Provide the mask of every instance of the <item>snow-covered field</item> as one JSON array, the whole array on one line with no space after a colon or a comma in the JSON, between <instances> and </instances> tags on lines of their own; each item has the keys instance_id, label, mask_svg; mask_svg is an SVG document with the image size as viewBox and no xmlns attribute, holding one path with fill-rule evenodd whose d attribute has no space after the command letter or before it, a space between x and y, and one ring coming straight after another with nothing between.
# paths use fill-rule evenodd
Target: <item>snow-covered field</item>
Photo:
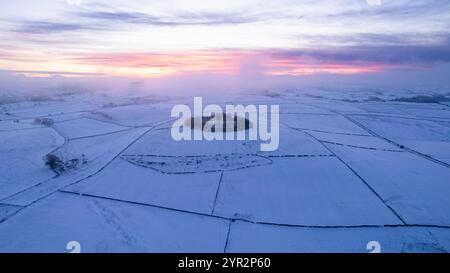
<instances>
[{"instance_id":1,"label":"snow-covered field","mask_svg":"<svg viewBox=\"0 0 450 273\"><path fill-rule=\"evenodd\" d=\"M68 252L66 246L69 241L78 241L83 252L369 252L366 245L373 240L380 243L382 252L450 252L450 107L448 102L420 103L401 98L406 94L383 92L334 93L321 90L259 94L238 94L212 98L207 102L243 104L280 104L280 143L278 151L260 152L258 141L175 142L170 135L172 106L181 102L192 106L192 98L127 97L118 95L104 97L89 93L64 97L58 100L32 102L24 101L0 104L0 252ZM56 156L52 171L47 154Z\"/></svg>"}]
</instances>

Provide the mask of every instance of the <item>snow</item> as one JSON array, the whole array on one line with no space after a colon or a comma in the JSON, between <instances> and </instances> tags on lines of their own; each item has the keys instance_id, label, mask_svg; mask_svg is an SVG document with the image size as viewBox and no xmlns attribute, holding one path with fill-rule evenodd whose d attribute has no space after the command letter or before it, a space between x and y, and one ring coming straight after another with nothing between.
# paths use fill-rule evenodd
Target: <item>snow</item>
<instances>
[{"instance_id":1,"label":"snow","mask_svg":"<svg viewBox=\"0 0 450 273\"><path fill-rule=\"evenodd\" d=\"M328 145L332 150L358 173L400 216L407 224L440 225L450 225L450 202L447 200L450 193L450 173L449 168L436 164L428 160L406 153L392 153L380 151L357 149L334 145Z\"/></svg>"},{"instance_id":2,"label":"snow","mask_svg":"<svg viewBox=\"0 0 450 273\"><path fill-rule=\"evenodd\" d=\"M54 191L77 182L98 172L111 162L115 158L129 145L138 137L145 133L146 128L139 128L128 131L120 132L104 136L98 136L89 138L85 138L69 141L52 152L67 159L82 159L83 157L88 161L81 165L65 174L35 185L27 190L11 196L1 202L16 205L27 205L46 196ZM43 166L43 162L41 158L40 170L50 174L52 172L47 167ZM14 173L20 173L18 170Z\"/></svg>"},{"instance_id":3,"label":"snow","mask_svg":"<svg viewBox=\"0 0 450 273\"><path fill-rule=\"evenodd\" d=\"M68 138L77 138L95 135L105 134L120 131L126 129L127 127L120 126L113 124L85 118L77 119L59 122L60 123L55 124L55 127L60 133Z\"/></svg>"},{"instance_id":4,"label":"snow","mask_svg":"<svg viewBox=\"0 0 450 273\"><path fill-rule=\"evenodd\" d=\"M418 117L435 118L441 118L450 119L450 109L430 109L414 108L410 108L408 109L404 109L404 111L409 113Z\"/></svg>"},{"instance_id":5,"label":"snow","mask_svg":"<svg viewBox=\"0 0 450 273\"><path fill-rule=\"evenodd\" d=\"M450 142L442 141L421 141L407 140L403 140L401 143L405 146L411 148L424 154L430 157L432 157L447 163L450 164L450 153L447 151L450 151Z\"/></svg>"},{"instance_id":6,"label":"snow","mask_svg":"<svg viewBox=\"0 0 450 273\"><path fill-rule=\"evenodd\" d=\"M441 125L446 127L450 127L450 119L449 121L435 120L433 121Z\"/></svg>"},{"instance_id":7,"label":"snow","mask_svg":"<svg viewBox=\"0 0 450 273\"><path fill-rule=\"evenodd\" d=\"M165 207L202 213L210 213L213 208L215 195L220 179L221 174L217 172L213 173L204 173L168 175L162 173L148 168L144 168L133 165L123 159L115 161L98 175L92 177L76 185L67 188L64 190L80 193L117 199Z\"/></svg>"},{"instance_id":8,"label":"snow","mask_svg":"<svg viewBox=\"0 0 450 273\"><path fill-rule=\"evenodd\" d=\"M19 206L15 206L3 204L0 204L0 221L1 221L12 215L21 209L21 207Z\"/></svg>"},{"instance_id":9,"label":"snow","mask_svg":"<svg viewBox=\"0 0 450 273\"><path fill-rule=\"evenodd\" d=\"M379 138L374 137L370 136L348 135L339 134L324 132L320 132L310 131L309 134L313 136L319 141L326 143L331 143L333 144L346 146L355 148L370 149L389 151L396 152L404 152L396 146L389 143Z\"/></svg>"},{"instance_id":10,"label":"snow","mask_svg":"<svg viewBox=\"0 0 450 273\"><path fill-rule=\"evenodd\" d=\"M43 157L54 149L59 145L63 144L64 139L60 136L51 128L41 128L30 130L22 130L10 132L0 132L0 200L8 196L12 195L40 182L50 179L55 175L52 171L44 167L44 162Z\"/></svg>"},{"instance_id":11,"label":"snow","mask_svg":"<svg viewBox=\"0 0 450 273\"><path fill-rule=\"evenodd\" d=\"M400 223L388 208L356 177L340 162L334 157L291 158L282 158L273 159L273 164L262 168L253 168L232 172L225 173L222 180L216 207L214 214L230 218L234 217L251 221L296 225L373 225L396 224ZM243 180L242 176L248 178Z\"/></svg>"},{"instance_id":12,"label":"snow","mask_svg":"<svg viewBox=\"0 0 450 273\"><path fill-rule=\"evenodd\" d=\"M442 141L450 141L450 129L434 122L426 120L422 120L390 117L354 116L353 118L358 121L371 130L380 135L387 138L401 140L423 140L427 141L431 140Z\"/></svg>"},{"instance_id":13,"label":"snow","mask_svg":"<svg viewBox=\"0 0 450 273\"><path fill-rule=\"evenodd\" d=\"M372 250L367 249L368 242L375 241L380 243L382 253L425 252L434 253L449 252L449 229L441 228L407 227L381 227L347 228L343 227L329 228L285 227L270 225L259 225L238 221L232 224L230 234L230 238L227 250L231 252L247 253L262 252L299 253L297 252L328 253L332 252L355 253L368 253Z\"/></svg>"},{"instance_id":14,"label":"snow","mask_svg":"<svg viewBox=\"0 0 450 273\"><path fill-rule=\"evenodd\" d=\"M132 154L145 155L176 156L195 156L227 154L241 154L250 155L259 154L265 156L283 156L330 154L323 146L318 143L311 137L297 130L290 129L285 126L280 126L280 144L278 150L271 152L260 152L260 145L261 141L248 141L250 140L234 141L175 141L170 136L170 130L164 128L151 131L126 151L127 156Z\"/></svg>"},{"instance_id":15,"label":"snow","mask_svg":"<svg viewBox=\"0 0 450 273\"><path fill-rule=\"evenodd\" d=\"M14 119L7 119L9 120L4 120L0 121L0 133L3 132L11 131L15 130L32 129L41 128L44 126L35 123L33 119L24 119L20 120Z\"/></svg>"},{"instance_id":16,"label":"snow","mask_svg":"<svg viewBox=\"0 0 450 273\"><path fill-rule=\"evenodd\" d=\"M421 153L425 155L445 162L450 163L449 142L450 144L450 128L442 125L442 124L434 121L426 120L385 117L364 117L358 116L353 118L368 128L381 136L413 150Z\"/></svg>"},{"instance_id":17,"label":"snow","mask_svg":"<svg viewBox=\"0 0 450 273\"><path fill-rule=\"evenodd\" d=\"M2 104L0 113L0 252L68 252L66 246L69 241L79 241L83 252L370 252L366 247L370 241L380 242L382 252L450 252L450 108L443 103L415 103L390 101L396 98L427 94L422 90L418 91L380 89L343 91L318 89L293 90L288 92L273 90L243 94L217 94L204 98L204 104L280 104L280 146L275 152L260 152L260 141L174 141L170 134L173 119L169 116L173 106L180 103L192 105L193 97L170 98L137 94L98 95L87 93ZM56 156L64 168L52 170L46 163L48 153ZM54 123L39 124L35 118L50 118Z\"/></svg>"},{"instance_id":18,"label":"snow","mask_svg":"<svg viewBox=\"0 0 450 273\"><path fill-rule=\"evenodd\" d=\"M120 125L127 126L146 126L153 125L157 123L163 121L170 119L171 106L169 109L168 105L154 104L149 105L130 105L115 107L108 107L99 109L88 114L85 116L106 121L114 122Z\"/></svg>"},{"instance_id":19,"label":"snow","mask_svg":"<svg viewBox=\"0 0 450 273\"><path fill-rule=\"evenodd\" d=\"M280 116L280 122L285 124L292 128L301 129L306 129L314 131L319 131L340 133L345 134L351 134L368 135L368 133L363 130L343 117L338 115L301 115L301 119L300 116L296 114L285 114Z\"/></svg>"},{"instance_id":20,"label":"snow","mask_svg":"<svg viewBox=\"0 0 450 273\"><path fill-rule=\"evenodd\" d=\"M0 234L8 234L8 236L0 236L0 252L68 252L65 247L69 241L75 240L81 243L81 252L200 252L220 252L224 249L228 227L228 221L221 219L130 204L108 200L80 196L64 193L55 193L44 200L31 206L26 210L21 210L14 218L0 225Z\"/></svg>"},{"instance_id":21,"label":"snow","mask_svg":"<svg viewBox=\"0 0 450 273\"><path fill-rule=\"evenodd\" d=\"M410 116L399 108L398 105L392 104L372 103L358 103L358 108L362 109L371 114L378 114L393 115L406 116Z\"/></svg>"},{"instance_id":22,"label":"snow","mask_svg":"<svg viewBox=\"0 0 450 273\"><path fill-rule=\"evenodd\" d=\"M152 130L138 141L126 151L127 156L136 154L141 155L181 156L187 156L210 155L240 153L255 153L260 150L258 143L249 141L219 141L215 142L211 141L176 141L172 139L170 129L161 128L163 129Z\"/></svg>"},{"instance_id":23,"label":"snow","mask_svg":"<svg viewBox=\"0 0 450 273\"><path fill-rule=\"evenodd\" d=\"M309 114L318 115L333 115L333 113L327 110L312 106L298 103L284 103L280 102L280 113L285 114L301 114L305 115ZM249 103L253 103L255 102L251 102Z\"/></svg>"},{"instance_id":24,"label":"snow","mask_svg":"<svg viewBox=\"0 0 450 273\"><path fill-rule=\"evenodd\" d=\"M309 104L320 109L323 109L329 111L343 113L348 114L352 114L365 113L365 110L362 109L358 107L358 104L345 102L336 103L335 101L331 101L327 102L316 102Z\"/></svg>"},{"instance_id":25,"label":"snow","mask_svg":"<svg viewBox=\"0 0 450 273\"><path fill-rule=\"evenodd\" d=\"M87 99L77 98L77 99L66 101L55 101L23 102L11 104L3 108L8 112L13 115L18 117L25 118L45 116L59 115L66 114L76 112L80 112L89 111L97 108L98 106L91 101Z\"/></svg>"}]
</instances>

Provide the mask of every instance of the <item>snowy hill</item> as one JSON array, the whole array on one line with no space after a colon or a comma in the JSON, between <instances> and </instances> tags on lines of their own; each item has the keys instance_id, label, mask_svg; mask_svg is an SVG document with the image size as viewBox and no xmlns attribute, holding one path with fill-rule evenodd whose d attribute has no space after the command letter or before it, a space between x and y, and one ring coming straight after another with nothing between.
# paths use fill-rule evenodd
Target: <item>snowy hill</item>
<instances>
[{"instance_id":1,"label":"snowy hill","mask_svg":"<svg viewBox=\"0 0 450 273\"><path fill-rule=\"evenodd\" d=\"M382 252L450 252L450 106L444 102L404 100L387 93L375 100L373 92L359 93L355 100L339 100L325 92L309 90L272 94L230 96L211 100L221 105L231 101L235 104L280 104L280 143L278 151L260 152L258 141L247 140L226 142L177 142L171 138L170 131L173 120L169 114L173 106L181 102L192 104L192 98L166 100L158 99L141 102L135 98L100 98L93 95L72 96L59 101L9 102L2 105L0 114L0 252L67 252L66 246L69 241L78 241L83 252L370 252L366 248L368 241L380 242ZM47 154L55 155L53 162L46 165Z\"/></svg>"}]
</instances>

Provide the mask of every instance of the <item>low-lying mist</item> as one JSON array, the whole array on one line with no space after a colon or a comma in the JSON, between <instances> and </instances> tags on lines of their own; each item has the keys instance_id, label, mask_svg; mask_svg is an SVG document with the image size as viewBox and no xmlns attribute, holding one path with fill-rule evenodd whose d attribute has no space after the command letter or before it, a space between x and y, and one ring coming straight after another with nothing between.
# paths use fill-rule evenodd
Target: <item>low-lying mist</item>
<instances>
[{"instance_id":1,"label":"low-lying mist","mask_svg":"<svg viewBox=\"0 0 450 273\"><path fill-rule=\"evenodd\" d=\"M444 94L449 92L450 80L445 74L439 72L444 69L429 70L431 71L387 71L379 73L352 75L321 74L298 76L269 76L261 74L253 74L249 73L234 75L212 74L184 74L155 78L146 78L114 77L102 75L48 75L41 77L6 71L0 71L0 97L3 102L25 97L32 97L36 99L48 97L55 97L76 94L84 94L89 93L108 96L120 95L143 96L149 95L169 97L183 97L202 96L214 98L226 95L233 96L237 94L261 94L266 95L268 91L305 90L312 92L318 89L326 89L344 92L348 90L375 90L379 88L389 90L420 90L425 92L430 91Z\"/></svg>"}]
</instances>

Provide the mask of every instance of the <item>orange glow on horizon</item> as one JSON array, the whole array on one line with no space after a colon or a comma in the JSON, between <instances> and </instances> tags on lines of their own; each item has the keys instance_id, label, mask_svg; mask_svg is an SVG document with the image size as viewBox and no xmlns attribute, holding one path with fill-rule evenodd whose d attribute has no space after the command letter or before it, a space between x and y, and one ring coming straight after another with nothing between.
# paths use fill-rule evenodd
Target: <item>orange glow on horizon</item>
<instances>
[{"instance_id":1,"label":"orange glow on horizon","mask_svg":"<svg viewBox=\"0 0 450 273\"><path fill-rule=\"evenodd\" d=\"M285 75L290 76L305 76L323 73L345 75L382 72L388 69L405 68L413 68L399 65L370 63L328 63L322 60L306 59L300 59L295 57L271 55L271 51L245 51L211 50L199 51L152 53L103 53L77 54L58 56L39 62L34 57L32 63L22 59L15 59L13 55L8 59L0 60L0 69L15 71L19 74L29 77L50 77L54 75L69 77L111 76L145 78L159 78L184 74L201 74L246 75L251 74L271 76Z\"/></svg>"},{"instance_id":2,"label":"orange glow on horizon","mask_svg":"<svg viewBox=\"0 0 450 273\"><path fill-rule=\"evenodd\" d=\"M87 64L97 66L101 73L119 76L156 77L162 77L176 74L191 73L207 73L233 75L238 74L240 69L240 62L243 55L241 54L204 51L194 51L196 52L180 53L122 53L100 54L77 57L73 60L79 64Z\"/></svg>"}]
</instances>

